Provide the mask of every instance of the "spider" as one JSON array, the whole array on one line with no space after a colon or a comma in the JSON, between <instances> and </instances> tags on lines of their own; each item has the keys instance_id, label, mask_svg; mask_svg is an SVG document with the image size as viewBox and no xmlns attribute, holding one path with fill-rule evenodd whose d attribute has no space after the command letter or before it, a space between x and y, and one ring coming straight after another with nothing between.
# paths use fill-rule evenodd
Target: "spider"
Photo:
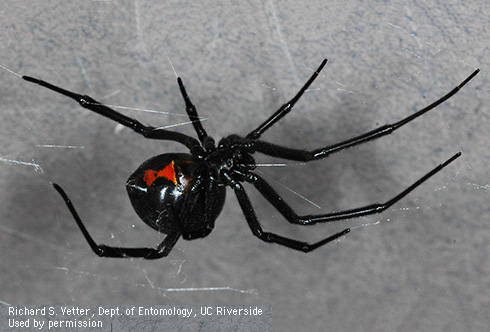
<instances>
[{"instance_id":1,"label":"spider","mask_svg":"<svg viewBox=\"0 0 490 332\"><path fill-rule=\"evenodd\" d=\"M327 63L325 58L318 68L295 96L255 129L244 137L234 134L222 138L217 145L204 129L196 110L187 93L181 78L176 79L184 100L186 111L197 134L198 140L190 136L161 128L144 125L138 121L113 110L90 97L69 91L36 78L23 76L24 80L34 83L76 100L82 107L106 117L127 127L146 138L179 142L187 147L191 153L164 153L146 160L127 180L126 188L134 210L147 225L167 235L156 248L137 248L115 247L97 244L87 230L68 196L58 184L52 184L61 196L94 253L102 257L139 257L147 259L157 259L168 255L180 237L189 240L206 237L213 229L225 202L226 186L233 189L253 235L266 242L275 243L299 251L310 252L350 232L350 227L313 244L285 237L263 230L256 216L254 209L241 182L247 182L253 185L288 222L301 225L311 225L381 213L404 197L421 184L459 157L460 151L433 169L396 196L383 203L376 203L347 210L315 215L298 215L265 180L254 172L256 164L252 155L256 152L283 159L304 162L322 159L336 152L385 136L429 111L450 98L479 73L478 68L452 91L423 109L395 123L386 125L350 139L310 151L285 147L260 140L261 135L291 111L294 105L313 82Z\"/></svg>"}]
</instances>

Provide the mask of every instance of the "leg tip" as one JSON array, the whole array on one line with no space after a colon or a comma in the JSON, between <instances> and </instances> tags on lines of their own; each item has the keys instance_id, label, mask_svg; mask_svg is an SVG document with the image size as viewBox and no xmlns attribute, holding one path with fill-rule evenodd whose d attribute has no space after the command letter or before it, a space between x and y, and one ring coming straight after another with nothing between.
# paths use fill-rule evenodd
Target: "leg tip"
<instances>
[{"instance_id":1,"label":"leg tip","mask_svg":"<svg viewBox=\"0 0 490 332\"><path fill-rule=\"evenodd\" d=\"M29 76L22 76L23 79L29 82L35 83L38 84L40 83L40 80Z\"/></svg>"},{"instance_id":2,"label":"leg tip","mask_svg":"<svg viewBox=\"0 0 490 332\"><path fill-rule=\"evenodd\" d=\"M66 202L70 201L69 200L68 196L67 195L63 189L58 184L54 183L52 183L52 184L55 189L62 197L65 201Z\"/></svg>"},{"instance_id":3,"label":"leg tip","mask_svg":"<svg viewBox=\"0 0 490 332\"><path fill-rule=\"evenodd\" d=\"M328 60L325 58L322 62L318 68L315 73L316 74L318 75L322 70L325 66Z\"/></svg>"},{"instance_id":4,"label":"leg tip","mask_svg":"<svg viewBox=\"0 0 490 332\"><path fill-rule=\"evenodd\" d=\"M478 68L459 85L458 88L460 88L460 89L475 77L480 71L480 69Z\"/></svg>"},{"instance_id":5,"label":"leg tip","mask_svg":"<svg viewBox=\"0 0 490 332\"><path fill-rule=\"evenodd\" d=\"M442 164L441 163L441 167L445 167L446 166L462 155L461 151L459 151L446 161Z\"/></svg>"}]
</instances>

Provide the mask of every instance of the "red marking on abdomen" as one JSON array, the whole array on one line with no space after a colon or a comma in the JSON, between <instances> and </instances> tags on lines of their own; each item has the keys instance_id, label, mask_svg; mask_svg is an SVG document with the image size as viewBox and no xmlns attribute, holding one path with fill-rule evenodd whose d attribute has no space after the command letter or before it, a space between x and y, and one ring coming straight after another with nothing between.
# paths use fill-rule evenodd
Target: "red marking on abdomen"
<instances>
[{"instance_id":1,"label":"red marking on abdomen","mask_svg":"<svg viewBox=\"0 0 490 332\"><path fill-rule=\"evenodd\" d=\"M174 165L174 161L171 162L171 163L167 165L164 169L160 170L146 170L143 179L149 187L157 178L161 177L165 178L171 181L176 185L177 185L177 180Z\"/></svg>"}]
</instances>

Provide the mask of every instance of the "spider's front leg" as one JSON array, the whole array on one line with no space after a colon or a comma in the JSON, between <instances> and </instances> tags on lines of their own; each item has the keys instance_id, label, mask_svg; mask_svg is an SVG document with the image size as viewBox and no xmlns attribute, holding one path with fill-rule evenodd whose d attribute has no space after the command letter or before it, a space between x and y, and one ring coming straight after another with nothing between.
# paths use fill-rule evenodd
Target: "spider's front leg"
<instances>
[{"instance_id":1,"label":"spider's front leg","mask_svg":"<svg viewBox=\"0 0 490 332\"><path fill-rule=\"evenodd\" d=\"M247 177L247 181L251 182L260 193L291 223L305 225L349 219L379 213L381 213L407 195L417 187L441 170L459 157L462 153L458 152L443 163L437 166L406 189L394 197L384 203L377 203L353 209L324 214L300 216L293 211L293 210L268 183L256 174L251 174Z\"/></svg>"},{"instance_id":2,"label":"spider's front leg","mask_svg":"<svg viewBox=\"0 0 490 332\"><path fill-rule=\"evenodd\" d=\"M426 107L409 116L397 122L391 124L387 124L368 132L335 144L309 151L298 149L289 148L259 140L253 140L255 150L264 154L280 158L291 160L306 162L325 158L331 154L337 152L371 141L390 134L401 127L428 112L444 102L453 96L478 74L479 69L477 69L456 87L444 96ZM248 138L254 138L249 134Z\"/></svg>"},{"instance_id":3,"label":"spider's front leg","mask_svg":"<svg viewBox=\"0 0 490 332\"><path fill-rule=\"evenodd\" d=\"M312 244L281 236L274 233L264 232L257 218L250 200L243 187L239 182L232 179L228 174L224 174L228 181L229 186L233 188L246 219L251 230L254 235L265 242L274 243L296 250L306 252L312 251L336 239L345 235L350 232L350 229L348 228L325 239Z\"/></svg>"},{"instance_id":4,"label":"spider's front leg","mask_svg":"<svg viewBox=\"0 0 490 332\"><path fill-rule=\"evenodd\" d=\"M54 187L62 197L89 245L94 253L101 257L124 258L137 258L154 259L166 257L170 252L181 235L180 232L176 231L170 232L156 249L150 248L135 248L115 247L107 246L103 244L97 244L93 239L87 230L68 196L60 186L56 184L53 184Z\"/></svg>"},{"instance_id":5,"label":"spider's front leg","mask_svg":"<svg viewBox=\"0 0 490 332\"><path fill-rule=\"evenodd\" d=\"M309 79L304 85L291 100L284 104L271 116L254 130L246 136L249 139L259 139L262 134L273 125L290 112L296 103L302 96L304 93L315 80L318 76L327 63L327 59L324 59L318 68L314 72Z\"/></svg>"}]
</instances>

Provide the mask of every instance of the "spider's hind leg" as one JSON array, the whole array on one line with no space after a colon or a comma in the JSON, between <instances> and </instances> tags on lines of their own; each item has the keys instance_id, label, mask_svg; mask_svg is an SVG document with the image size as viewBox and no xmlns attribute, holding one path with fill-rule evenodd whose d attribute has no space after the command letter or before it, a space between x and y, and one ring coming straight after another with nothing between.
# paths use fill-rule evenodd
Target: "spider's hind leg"
<instances>
[{"instance_id":1,"label":"spider's hind leg","mask_svg":"<svg viewBox=\"0 0 490 332\"><path fill-rule=\"evenodd\" d=\"M185 102L186 106L186 111L195 129L199 139L207 151L210 151L214 149L214 139L208 135L201 123L201 119L198 115L195 105L191 101L189 96L187 93L181 78L178 76L177 80L180 90Z\"/></svg>"},{"instance_id":2,"label":"spider's hind leg","mask_svg":"<svg viewBox=\"0 0 490 332\"><path fill-rule=\"evenodd\" d=\"M23 79L29 82L39 85L63 95L73 99L78 102L80 106L89 110L119 123L124 126L129 128L148 139L154 139L174 141L183 144L188 147L193 155L198 156L201 154L201 147L198 141L194 138L178 132L171 131L161 128L157 128L144 125L135 119L131 118L116 111L88 96L73 92L47 82L30 76L22 76Z\"/></svg>"},{"instance_id":3,"label":"spider's hind leg","mask_svg":"<svg viewBox=\"0 0 490 332\"><path fill-rule=\"evenodd\" d=\"M175 244L181 235L177 230L169 233L156 249L152 248L137 248L115 247L107 246L103 244L97 244L93 239L87 230L67 194L64 191L58 184L53 184L54 187L63 199L92 250L96 254L101 257L124 258L136 258L155 259L165 257L169 254Z\"/></svg>"}]
</instances>

